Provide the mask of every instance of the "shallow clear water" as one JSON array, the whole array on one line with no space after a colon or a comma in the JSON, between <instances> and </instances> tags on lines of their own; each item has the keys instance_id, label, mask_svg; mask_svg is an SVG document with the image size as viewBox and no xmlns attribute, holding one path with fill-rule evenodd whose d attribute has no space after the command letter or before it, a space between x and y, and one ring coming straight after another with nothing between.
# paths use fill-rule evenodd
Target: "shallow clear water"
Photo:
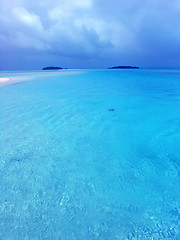
<instances>
[{"instance_id":1,"label":"shallow clear water","mask_svg":"<svg viewBox=\"0 0 180 240\"><path fill-rule=\"evenodd\" d=\"M1 124L1 209L1 233L0 238L4 240L40 240L58 240L91 240L162 239L180 239L179 225L180 221L180 88L180 70L110 70L108 71L90 71L72 72L67 75L61 72L45 73L38 72L30 73L2 73L2 77L23 77L20 82L1 84L0 92ZM24 77L32 80L24 81Z\"/></svg>"}]
</instances>

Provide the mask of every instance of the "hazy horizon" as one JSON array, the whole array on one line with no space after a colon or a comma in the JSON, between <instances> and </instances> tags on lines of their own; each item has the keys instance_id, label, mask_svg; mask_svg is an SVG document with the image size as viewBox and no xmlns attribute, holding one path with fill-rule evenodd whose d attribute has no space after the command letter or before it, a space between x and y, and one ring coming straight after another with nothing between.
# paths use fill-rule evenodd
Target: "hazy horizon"
<instances>
[{"instance_id":1,"label":"hazy horizon","mask_svg":"<svg viewBox=\"0 0 180 240\"><path fill-rule=\"evenodd\" d=\"M73 70L110 70L108 71L113 70L119 70L117 71L126 70L133 70L131 71L138 70L156 70L160 69L158 70L164 69L164 70L168 69L173 70L180 70L180 67L139 67L139 69L108 69L108 67L100 68L72 68L74 67L70 68L64 67L65 68L54 70L43 70L42 68L45 67L52 67L50 66L44 66L41 68L33 68L25 69L26 68L22 69L5 69L7 70L0 69L0 72L17 71L41 71L41 70L45 72L48 71L56 71ZM52 66L55 67L62 67L60 66ZM113 66L108 66L111 67L115 67Z\"/></svg>"}]
</instances>

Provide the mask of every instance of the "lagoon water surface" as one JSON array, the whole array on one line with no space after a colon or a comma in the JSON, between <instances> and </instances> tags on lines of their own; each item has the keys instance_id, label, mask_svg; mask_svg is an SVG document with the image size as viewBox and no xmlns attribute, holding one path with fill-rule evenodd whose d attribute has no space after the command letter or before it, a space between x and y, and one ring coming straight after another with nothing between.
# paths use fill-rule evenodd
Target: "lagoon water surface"
<instances>
[{"instance_id":1,"label":"lagoon water surface","mask_svg":"<svg viewBox=\"0 0 180 240\"><path fill-rule=\"evenodd\" d=\"M98 240L154 239L159 240L180 239L179 223L180 219L180 70L143 70L121 70L34 72L19 73L5 72L1 73L1 77L14 78L19 80L1 83L0 88L1 129L0 133L1 147L1 230L0 239L7 240Z\"/></svg>"}]
</instances>

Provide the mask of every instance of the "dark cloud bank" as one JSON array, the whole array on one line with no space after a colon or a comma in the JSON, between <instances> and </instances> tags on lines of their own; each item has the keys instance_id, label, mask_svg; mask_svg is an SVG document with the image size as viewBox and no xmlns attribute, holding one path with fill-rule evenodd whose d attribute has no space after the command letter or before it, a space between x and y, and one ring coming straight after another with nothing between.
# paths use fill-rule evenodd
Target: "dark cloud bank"
<instances>
[{"instance_id":1,"label":"dark cloud bank","mask_svg":"<svg viewBox=\"0 0 180 240\"><path fill-rule=\"evenodd\" d=\"M113 0L109 1L99 0L38 0L18 0L14 1L10 0L2 0L0 8L0 16L1 20L0 33L0 54L1 58L0 69L5 70L40 69L45 66L54 65L71 68L104 68L114 65L137 65L143 67L180 67L180 0L136 0Z\"/></svg>"}]
</instances>

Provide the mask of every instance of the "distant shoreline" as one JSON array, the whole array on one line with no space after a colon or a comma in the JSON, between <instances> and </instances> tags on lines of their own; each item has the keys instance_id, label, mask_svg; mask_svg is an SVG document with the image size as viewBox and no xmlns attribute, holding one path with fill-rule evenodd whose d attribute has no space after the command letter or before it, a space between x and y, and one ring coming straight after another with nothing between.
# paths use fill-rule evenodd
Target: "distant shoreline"
<instances>
[{"instance_id":1,"label":"distant shoreline","mask_svg":"<svg viewBox=\"0 0 180 240\"><path fill-rule=\"evenodd\" d=\"M62 70L64 68L58 67L48 66L50 67L45 67L41 70Z\"/></svg>"},{"instance_id":2,"label":"distant shoreline","mask_svg":"<svg viewBox=\"0 0 180 240\"><path fill-rule=\"evenodd\" d=\"M135 66L116 66L112 67L107 68L109 69L139 69L139 67Z\"/></svg>"}]
</instances>

